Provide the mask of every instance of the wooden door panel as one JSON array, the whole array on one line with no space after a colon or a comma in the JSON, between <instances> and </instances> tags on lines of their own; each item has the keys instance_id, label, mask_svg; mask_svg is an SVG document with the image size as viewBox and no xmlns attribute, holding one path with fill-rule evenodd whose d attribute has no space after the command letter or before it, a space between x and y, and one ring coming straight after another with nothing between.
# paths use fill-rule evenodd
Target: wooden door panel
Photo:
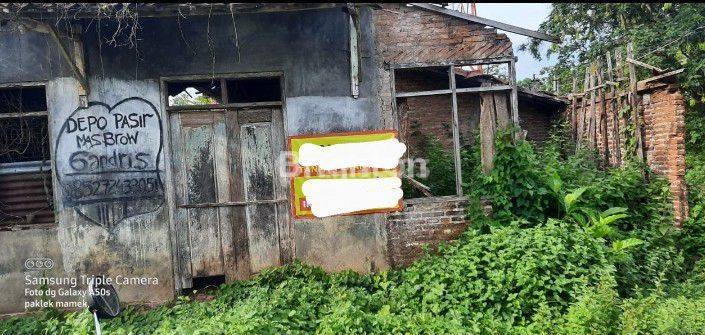
<instances>
[{"instance_id":1,"label":"wooden door panel","mask_svg":"<svg viewBox=\"0 0 705 335\"><path fill-rule=\"evenodd\" d=\"M274 199L274 172L271 134L271 123L267 122L246 124L241 126L241 142L244 195L246 201L270 200ZM249 204L246 208L246 214L248 230L250 259L252 272L257 272L266 267L280 265L279 231L277 225L275 204Z\"/></svg>"},{"instance_id":2,"label":"wooden door panel","mask_svg":"<svg viewBox=\"0 0 705 335\"><path fill-rule=\"evenodd\" d=\"M174 210L171 223L174 245L173 256L175 272L175 281L177 289L192 287L191 261L188 220L188 210L178 207L186 202L186 181L182 148L184 147L181 125L181 120L178 114L176 115L172 114L170 117L171 159L172 177L176 208Z\"/></svg>"},{"instance_id":3,"label":"wooden door panel","mask_svg":"<svg viewBox=\"0 0 705 335\"><path fill-rule=\"evenodd\" d=\"M195 126L186 126L182 128L184 158L186 177L186 196L188 205L211 203L217 202L216 183L214 164L214 128L212 124L203 124ZM188 208L189 241L191 258L192 275L198 277L222 274L223 268L221 243L218 212L217 208Z\"/></svg>"},{"instance_id":4,"label":"wooden door panel","mask_svg":"<svg viewBox=\"0 0 705 335\"><path fill-rule=\"evenodd\" d=\"M192 287L192 277L225 275L227 281L242 279L267 267L280 265L291 260L293 252L290 239L290 224L287 198L288 192L288 181L277 176L276 162L280 152L285 146L281 110L259 109L222 111L184 112L171 115L172 161L176 207L173 217L175 240L175 263L178 286L182 288Z\"/></svg>"}]
</instances>

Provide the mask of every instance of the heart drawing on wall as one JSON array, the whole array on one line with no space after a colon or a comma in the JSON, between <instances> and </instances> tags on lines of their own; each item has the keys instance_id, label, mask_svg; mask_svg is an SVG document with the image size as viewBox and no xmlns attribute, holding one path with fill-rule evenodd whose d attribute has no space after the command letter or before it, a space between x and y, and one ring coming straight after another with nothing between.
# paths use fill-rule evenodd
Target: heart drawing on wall
<instances>
[{"instance_id":1,"label":"heart drawing on wall","mask_svg":"<svg viewBox=\"0 0 705 335\"><path fill-rule=\"evenodd\" d=\"M57 137L54 149L56 176L61 190L63 207L72 207L82 217L94 224L110 229L126 218L155 211L164 204L164 189L161 177L160 159L163 145L162 126L161 119L156 107L149 101L139 97L130 97L111 106L102 102L89 102L87 106L77 108L63 123Z\"/></svg>"}]
</instances>

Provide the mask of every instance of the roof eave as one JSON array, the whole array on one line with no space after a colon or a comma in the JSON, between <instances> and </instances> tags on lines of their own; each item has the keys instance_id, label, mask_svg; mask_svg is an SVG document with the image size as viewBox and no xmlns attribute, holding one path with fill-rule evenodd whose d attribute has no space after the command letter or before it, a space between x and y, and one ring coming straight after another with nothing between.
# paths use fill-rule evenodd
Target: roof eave
<instances>
[{"instance_id":1,"label":"roof eave","mask_svg":"<svg viewBox=\"0 0 705 335\"><path fill-rule=\"evenodd\" d=\"M437 6L429 3L410 3L410 5L426 10L443 14L470 22L482 24L502 30L542 40L554 43L561 43L560 38L540 32L524 28L477 16L471 15Z\"/></svg>"}]
</instances>

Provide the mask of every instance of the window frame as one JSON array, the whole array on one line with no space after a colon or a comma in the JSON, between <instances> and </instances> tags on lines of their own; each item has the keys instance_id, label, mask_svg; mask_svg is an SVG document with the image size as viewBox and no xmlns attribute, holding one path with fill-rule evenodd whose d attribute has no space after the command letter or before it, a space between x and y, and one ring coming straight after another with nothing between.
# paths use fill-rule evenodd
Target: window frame
<instances>
[{"instance_id":1,"label":"window frame","mask_svg":"<svg viewBox=\"0 0 705 335\"><path fill-rule=\"evenodd\" d=\"M460 151L460 142L457 97L457 93L469 93L476 94L490 92L510 92L510 111L512 124L519 125L518 108L518 94L515 63L517 59L513 56L503 57L453 61L389 64L392 105L392 115L396 129L400 129L397 98L422 97L436 95L451 95L452 126L453 134L453 149L456 191L456 196L462 196L462 175ZM443 67L448 68L449 88L440 90L400 92L396 92L396 85L395 70L418 68L437 68ZM495 64L507 64L509 84L472 88L457 88L454 68L472 65L493 65ZM426 186L408 176L404 176L414 183L418 183L422 189ZM484 152L480 155L488 154Z\"/></svg>"},{"instance_id":2,"label":"window frame","mask_svg":"<svg viewBox=\"0 0 705 335\"><path fill-rule=\"evenodd\" d=\"M284 77L283 72L275 71L269 72L231 73L227 74L201 75L167 76L160 79L163 88L162 97L163 103L167 112L174 112L197 111L220 109L237 108L267 107L272 106L282 106L284 99ZM255 102L247 103L230 103L229 100L227 85L227 80L235 79L258 78L264 77L275 77L279 79L280 91L280 99L277 101ZM169 106L169 96L168 85L172 83L198 81L206 81L208 80L216 80L220 81L221 94L220 96L223 102L218 104L189 105L182 106Z\"/></svg>"},{"instance_id":3,"label":"window frame","mask_svg":"<svg viewBox=\"0 0 705 335\"><path fill-rule=\"evenodd\" d=\"M48 110L49 110L47 95L47 81L31 81L29 82L22 82L4 83L0 84L0 90L9 89L19 89L33 87L40 87L44 89L45 98L47 102L47 108L43 111L22 112L14 113L0 113L0 122L9 119L20 119L30 117L46 117L48 136L49 136L48 151L50 157L46 160L28 161L4 163L0 163L0 176L7 175L14 175L34 173L48 173L50 183L52 190L51 195L46 195L51 197L51 201L50 208L54 214L53 222L49 223L20 223L16 224L0 225L0 231L8 231L34 229L47 229L57 227L56 206L56 201L53 190L55 185L53 169L54 159L51 148L52 129Z\"/></svg>"}]
</instances>

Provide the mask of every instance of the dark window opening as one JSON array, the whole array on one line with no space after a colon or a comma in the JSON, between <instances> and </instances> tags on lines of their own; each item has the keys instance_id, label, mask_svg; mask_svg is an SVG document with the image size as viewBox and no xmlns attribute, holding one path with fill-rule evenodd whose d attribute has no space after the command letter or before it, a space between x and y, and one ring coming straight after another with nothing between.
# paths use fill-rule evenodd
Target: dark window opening
<instances>
[{"instance_id":1,"label":"dark window opening","mask_svg":"<svg viewBox=\"0 0 705 335\"><path fill-rule=\"evenodd\" d=\"M201 290L214 289L225 283L225 275L215 275L217 276L193 277L192 280L192 288L189 290Z\"/></svg>"},{"instance_id":2,"label":"dark window opening","mask_svg":"<svg viewBox=\"0 0 705 335\"><path fill-rule=\"evenodd\" d=\"M280 79L277 77L265 77L263 78L252 78L232 79L226 80L229 100L230 103L245 103L262 102L281 101L281 92Z\"/></svg>"},{"instance_id":3,"label":"dark window opening","mask_svg":"<svg viewBox=\"0 0 705 335\"><path fill-rule=\"evenodd\" d=\"M214 80L180 82L172 82L167 84L168 96L168 106L192 106L218 104L223 104L221 85L219 78Z\"/></svg>"},{"instance_id":4,"label":"dark window opening","mask_svg":"<svg viewBox=\"0 0 705 335\"><path fill-rule=\"evenodd\" d=\"M414 92L421 91L444 90L449 88L448 67L426 67L422 68L415 68L395 69L395 88L396 92Z\"/></svg>"},{"instance_id":5,"label":"dark window opening","mask_svg":"<svg viewBox=\"0 0 705 335\"><path fill-rule=\"evenodd\" d=\"M47 116L33 116L29 117L21 117L0 119L0 164L5 163L9 163L39 161L48 161L50 156L49 148L50 148Z\"/></svg>"},{"instance_id":6,"label":"dark window opening","mask_svg":"<svg viewBox=\"0 0 705 335\"><path fill-rule=\"evenodd\" d=\"M45 90L43 87L23 87L19 88L0 89L0 114L47 111L47 106Z\"/></svg>"},{"instance_id":7,"label":"dark window opening","mask_svg":"<svg viewBox=\"0 0 705 335\"><path fill-rule=\"evenodd\" d=\"M46 95L44 86L25 87L0 89L0 230L34 227L39 224L53 224L54 220L50 149Z\"/></svg>"}]
</instances>

